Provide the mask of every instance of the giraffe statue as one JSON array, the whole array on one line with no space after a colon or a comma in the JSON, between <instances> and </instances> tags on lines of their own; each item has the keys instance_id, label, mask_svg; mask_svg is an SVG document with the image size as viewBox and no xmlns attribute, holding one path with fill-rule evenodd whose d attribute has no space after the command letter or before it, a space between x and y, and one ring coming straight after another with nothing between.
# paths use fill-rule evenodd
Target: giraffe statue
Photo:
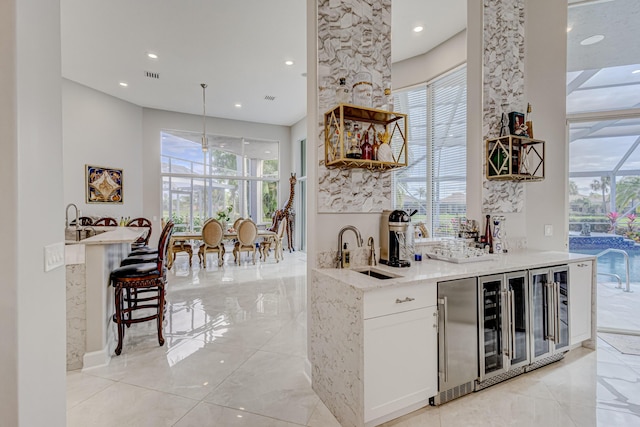
<instances>
[{"instance_id":1,"label":"giraffe statue","mask_svg":"<svg viewBox=\"0 0 640 427\"><path fill-rule=\"evenodd\" d=\"M293 236L295 213L293 207L293 203L295 195L295 185L297 181L295 173L292 173L290 179L290 193L289 198L283 207L283 208L275 211L272 218L273 219L271 227L267 229L271 231L277 232L280 221L286 221L285 229L287 236L288 247L290 252L294 250L293 245Z\"/></svg>"}]
</instances>

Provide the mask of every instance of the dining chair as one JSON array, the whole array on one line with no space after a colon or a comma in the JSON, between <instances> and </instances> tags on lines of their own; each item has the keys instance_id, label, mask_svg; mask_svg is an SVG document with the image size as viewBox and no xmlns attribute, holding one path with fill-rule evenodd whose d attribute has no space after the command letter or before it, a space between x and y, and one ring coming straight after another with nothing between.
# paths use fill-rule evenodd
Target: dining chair
<instances>
[{"instance_id":1,"label":"dining chair","mask_svg":"<svg viewBox=\"0 0 640 427\"><path fill-rule=\"evenodd\" d=\"M233 228L236 232L238 228L238 225L245 219L242 217L240 217L234 221L233 226Z\"/></svg>"},{"instance_id":2,"label":"dining chair","mask_svg":"<svg viewBox=\"0 0 640 427\"><path fill-rule=\"evenodd\" d=\"M118 226L118 223L116 219L111 217L104 217L97 220L93 223L93 226Z\"/></svg>"},{"instance_id":3,"label":"dining chair","mask_svg":"<svg viewBox=\"0 0 640 427\"><path fill-rule=\"evenodd\" d=\"M206 270L206 257L207 253L214 252L218 253L218 266L222 266L224 262L225 249L223 242L224 232L222 224L218 220L211 218L205 222L202 228L202 236L203 244L199 247L198 252L199 261Z\"/></svg>"},{"instance_id":4,"label":"dining chair","mask_svg":"<svg viewBox=\"0 0 640 427\"><path fill-rule=\"evenodd\" d=\"M277 230L275 236L266 236L260 244L260 256L262 261L266 261L267 257L272 245L274 246L274 255L276 262L284 258L283 257L282 243L285 229L286 229L286 218L283 218L278 224Z\"/></svg>"},{"instance_id":5,"label":"dining chair","mask_svg":"<svg viewBox=\"0 0 640 427\"><path fill-rule=\"evenodd\" d=\"M192 266L193 246L185 240L181 240L179 241L175 241L173 245L171 246L170 251L171 257L174 261L177 253L184 252L189 255L189 266ZM171 261L170 266L174 265Z\"/></svg>"},{"instance_id":6,"label":"dining chair","mask_svg":"<svg viewBox=\"0 0 640 427\"><path fill-rule=\"evenodd\" d=\"M256 224L250 219L245 219L238 225L237 234L237 242L235 242L233 252L234 256L234 260L238 265L241 264L241 252L245 251L248 252L252 252L253 256L253 265L256 261L256 240L258 233Z\"/></svg>"}]
</instances>

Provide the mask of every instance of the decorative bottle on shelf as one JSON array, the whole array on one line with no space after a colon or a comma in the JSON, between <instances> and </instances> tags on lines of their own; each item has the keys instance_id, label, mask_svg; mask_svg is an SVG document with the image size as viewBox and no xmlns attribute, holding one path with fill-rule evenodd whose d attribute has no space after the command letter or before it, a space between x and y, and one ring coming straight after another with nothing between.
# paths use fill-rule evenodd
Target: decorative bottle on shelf
<instances>
[{"instance_id":1,"label":"decorative bottle on shelf","mask_svg":"<svg viewBox=\"0 0 640 427\"><path fill-rule=\"evenodd\" d=\"M378 160L378 150L380 146L379 142L377 141L375 132L376 131L372 132L373 136L372 153L372 160Z\"/></svg>"},{"instance_id":2,"label":"decorative bottle on shelf","mask_svg":"<svg viewBox=\"0 0 640 427\"><path fill-rule=\"evenodd\" d=\"M362 71L356 74L352 90L353 104L365 107L372 107L373 87L372 82L371 73L364 71Z\"/></svg>"},{"instance_id":3,"label":"decorative bottle on shelf","mask_svg":"<svg viewBox=\"0 0 640 427\"><path fill-rule=\"evenodd\" d=\"M349 89L346 83L346 78L342 77L339 80L339 84L336 90L336 103L339 104L344 103L342 104L350 103L351 99L351 94Z\"/></svg>"},{"instance_id":4,"label":"decorative bottle on shelf","mask_svg":"<svg viewBox=\"0 0 640 427\"><path fill-rule=\"evenodd\" d=\"M350 140L350 145L346 155L347 158L354 159L360 159L362 154L361 150L359 145L360 137L359 127L357 123L354 126L354 134Z\"/></svg>"},{"instance_id":5,"label":"decorative bottle on shelf","mask_svg":"<svg viewBox=\"0 0 640 427\"><path fill-rule=\"evenodd\" d=\"M491 219L490 215L486 215L486 225L485 229L484 238L483 240L486 248L488 247L488 251L489 253L493 253L493 240L491 230Z\"/></svg>"},{"instance_id":6,"label":"decorative bottle on shelf","mask_svg":"<svg viewBox=\"0 0 640 427\"><path fill-rule=\"evenodd\" d=\"M372 160L372 156L373 148L369 141L369 133L367 130L364 135L364 142L361 147L362 156L361 158L365 160Z\"/></svg>"},{"instance_id":7,"label":"decorative bottle on shelf","mask_svg":"<svg viewBox=\"0 0 640 427\"><path fill-rule=\"evenodd\" d=\"M533 131L533 124L531 116L532 110L531 105L529 102L527 105L527 109L525 123L527 130L527 134L529 138L534 138Z\"/></svg>"}]
</instances>

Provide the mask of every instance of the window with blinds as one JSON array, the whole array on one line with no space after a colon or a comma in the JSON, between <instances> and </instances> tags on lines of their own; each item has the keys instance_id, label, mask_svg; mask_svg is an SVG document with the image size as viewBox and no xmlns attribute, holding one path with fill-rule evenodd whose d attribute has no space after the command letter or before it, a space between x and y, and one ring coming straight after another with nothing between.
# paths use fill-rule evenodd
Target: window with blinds
<instances>
[{"instance_id":1,"label":"window with blinds","mask_svg":"<svg viewBox=\"0 0 640 427\"><path fill-rule=\"evenodd\" d=\"M409 115L408 155L408 167L394 172L395 208L410 212L417 210L411 221L415 222L424 221L430 229L432 236L456 236L456 221L466 215L466 67L463 67L426 84L395 93L395 110Z\"/></svg>"}]
</instances>

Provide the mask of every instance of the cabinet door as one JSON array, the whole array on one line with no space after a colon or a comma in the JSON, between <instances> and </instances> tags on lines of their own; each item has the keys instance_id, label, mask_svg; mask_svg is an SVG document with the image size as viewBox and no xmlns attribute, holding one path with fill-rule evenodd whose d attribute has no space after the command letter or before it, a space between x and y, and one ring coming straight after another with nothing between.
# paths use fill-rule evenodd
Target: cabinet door
<instances>
[{"instance_id":1,"label":"cabinet door","mask_svg":"<svg viewBox=\"0 0 640 427\"><path fill-rule=\"evenodd\" d=\"M593 270L593 261L585 261L583 262L573 263L569 264L570 303L569 304L571 333L570 345L574 345L591 338L591 318L592 304L591 300L592 292Z\"/></svg>"},{"instance_id":2,"label":"cabinet door","mask_svg":"<svg viewBox=\"0 0 640 427\"><path fill-rule=\"evenodd\" d=\"M364 320L364 366L365 422L376 419L421 402L428 405L428 398L437 394L437 318L436 305L423 308Z\"/></svg>"}]
</instances>

